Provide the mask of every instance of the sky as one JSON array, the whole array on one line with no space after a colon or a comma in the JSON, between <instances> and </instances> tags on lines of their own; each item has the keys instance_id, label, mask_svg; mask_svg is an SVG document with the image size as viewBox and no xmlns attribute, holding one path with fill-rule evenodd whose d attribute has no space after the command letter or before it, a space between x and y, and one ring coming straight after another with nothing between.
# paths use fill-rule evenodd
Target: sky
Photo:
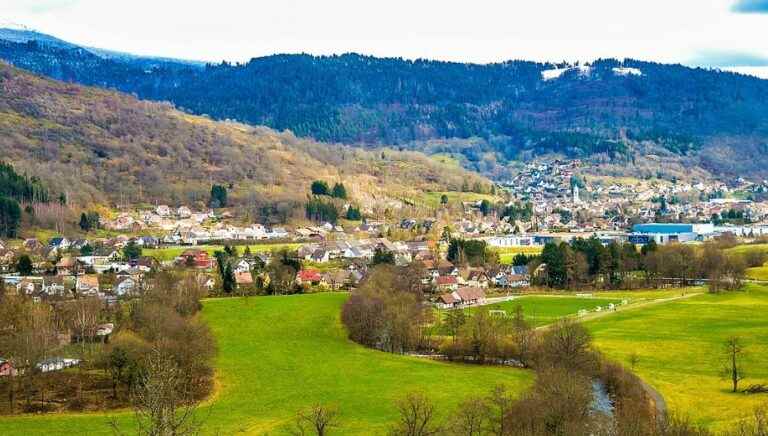
<instances>
[{"instance_id":1,"label":"sky","mask_svg":"<svg viewBox=\"0 0 768 436\"><path fill-rule=\"evenodd\" d=\"M278 53L296 53L327 54L353 52L374 55L484 63L514 59L545 61L587 61L603 57L629 58L692 65L768 72L768 0L478 0L470 1L440 0L221 0L211 1L185 0L0 0L0 23L16 23L83 45L140 54L210 61L246 61L250 58Z\"/></svg>"}]
</instances>

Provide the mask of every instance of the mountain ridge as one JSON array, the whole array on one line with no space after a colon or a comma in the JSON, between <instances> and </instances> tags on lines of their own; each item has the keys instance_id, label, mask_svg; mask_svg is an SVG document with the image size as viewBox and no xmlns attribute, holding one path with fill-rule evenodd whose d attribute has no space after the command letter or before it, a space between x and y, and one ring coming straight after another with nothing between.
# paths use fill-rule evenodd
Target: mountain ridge
<instances>
[{"instance_id":1,"label":"mountain ridge","mask_svg":"<svg viewBox=\"0 0 768 436\"><path fill-rule=\"evenodd\" d=\"M645 157L636 150L654 149L667 154L681 166L695 166L717 175L766 177L768 169L740 157L747 153L768 157L768 81L735 73L633 60L599 59L589 64L541 63L520 60L491 64L479 64L386 58L349 54L328 56L278 55L255 58L242 64L220 63L196 67L169 61L148 66L129 59L103 59L93 53L0 41L0 57L22 68L60 80L117 89L149 100L168 101L189 112L295 132L299 136L366 147L388 145L431 153L456 154L465 167L504 179L509 163L548 154L632 163Z\"/></svg>"},{"instance_id":2,"label":"mountain ridge","mask_svg":"<svg viewBox=\"0 0 768 436\"><path fill-rule=\"evenodd\" d=\"M442 164L421 154L385 149L368 151L337 144L323 144L266 128L230 122L220 122L182 112L165 103L143 101L122 93L42 78L0 62L0 147L3 151L2 159L13 164L19 172L38 177L57 195L65 191L72 202L79 204L162 201L171 204L206 204L212 183L230 186L230 197L238 204L256 207L284 202L296 206L306 200L311 182L316 179L345 182L353 200L367 208L416 196L426 191L457 190L467 181L488 187L490 182L480 176Z\"/></svg>"}]
</instances>

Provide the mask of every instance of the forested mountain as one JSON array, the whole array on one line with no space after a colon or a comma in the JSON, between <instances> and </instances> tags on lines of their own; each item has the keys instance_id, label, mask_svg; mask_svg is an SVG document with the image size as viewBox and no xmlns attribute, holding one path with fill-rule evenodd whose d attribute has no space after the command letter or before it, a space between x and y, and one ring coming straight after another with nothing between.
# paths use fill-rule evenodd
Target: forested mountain
<instances>
[{"instance_id":1,"label":"forested mountain","mask_svg":"<svg viewBox=\"0 0 768 436\"><path fill-rule=\"evenodd\" d=\"M132 59L103 57L86 49L70 48L35 40L24 43L0 40L0 57L18 66L58 79L114 88L153 100L168 101L194 113L283 129L324 141L372 145L388 144L434 152L460 153L466 166L488 172L498 162L555 152L578 158L597 155L631 162L651 148L661 153L685 156L694 164L716 173L765 174L765 168L740 158L746 154L768 157L768 81L736 74L631 60L599 60L587 65L557 65L518 61L484 65L377 58L352 54L338 56L278 55L254 59L244 64L191 65L167 60L148 66Z\"/></svg>"},{"instance_id":2,"label":"forested mountain","mask_svg":"<svg viewBox=\"0 0 768 436\"><path fill-rule=\"evenodd\" d=\"M314 179L345 183L352 200L364 207L415 197L427 190L458 190L468 182L489 189L488 181L461 169L444 165L419 153L388 150L369 151L341 145L319 143L262 127L257 128L233 122L219 122L178 111L168 104L142 101L122 93L45 79L0 63L0 160L11 164L24 178L3 178L19 199L63 196L71 202L86 204L93 202L168 202L172 204L206 204L212 184L227 186L232 203L257 207L269 207L277 202L304 203ZM46 186L51 193L42 191L38 186Z\"/></svg>"}]
</instances>

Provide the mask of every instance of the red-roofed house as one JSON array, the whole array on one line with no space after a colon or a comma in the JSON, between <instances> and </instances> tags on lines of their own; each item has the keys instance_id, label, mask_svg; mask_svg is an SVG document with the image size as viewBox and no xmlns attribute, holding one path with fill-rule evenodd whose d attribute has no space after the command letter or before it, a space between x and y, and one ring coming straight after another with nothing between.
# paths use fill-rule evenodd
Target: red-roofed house
<instances>
[{"instance_id":1,"label":"red-roofed house","mask_svg":"<svg viewBox=\"0 0 768 436\"><path fill-rule=\"evenodd\" d=\"M462 287L450 293L446 293L439 296L437 303L438 307L445 308L459 307L468 306L485 303L486 299L485 293L482 289L474 287Z\"/></svg>"},{"instance_id":2,"label":"red-roofed house","mask_svg":"<svg viewBox=\"0 0 768 436\"><path fill-rule=\"evenodd\" d=\"M207 252L197 249L189 249L181 253L177 260L179 264L189 266L200 269L208 269L212 268L214 261Z\"/></svg>"},{"instance_id":3,"label":"red-roofed house","mask_svg":"<svg viewBox=\"0 0 768 436\"><path fill-rule=\"evenodd\" d=\"M446 276L440 276L436 278L436 285L439 290L456 290L458 287L458 282L457 277L450 275Z\"/></svg>"},{"instance_id":4,"label":"red-roofed house","mask_svg":"<svg viewBox=\"0 0 768 436\"><path fill-rule=\"evenodd\" d=\"M253 286L254 282L253 277L250 271L245 271L236 273L235 274L235 281L238 288L248 288Z\"/></svg>"},{"instance_id":5,"label":"red-roofed house","mask_svg":"<svg viewBox=\"0 0 768 436\"><path fill-rule=\"evenodd\" d=\"M299 285L319 285L323 282L323 278L319 271L312 269L303 269L298 272L296 278L296 283Z\"/></svg>"}]
</instances>

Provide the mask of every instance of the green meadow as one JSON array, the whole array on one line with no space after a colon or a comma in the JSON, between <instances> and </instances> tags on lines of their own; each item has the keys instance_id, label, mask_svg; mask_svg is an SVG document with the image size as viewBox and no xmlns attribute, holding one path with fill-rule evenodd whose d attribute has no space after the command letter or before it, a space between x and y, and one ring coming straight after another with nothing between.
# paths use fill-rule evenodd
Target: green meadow
<instances>
[{"instance_id":1,"label":"green meadow","mask_svg":"<svg viewBox=\"0 0 768 436\"><path fill-rule=\"evenodd\" d=\"M180 246L166 247L154 249L143 249L142 255L152 257L160 261L172 261L185 251L189 249L197 249L205 251L211 255L216 251L224 250L222 245L196 245L194 246ZM295 250L302 244L294 243L268 243L266 244L259 244L249 245L250 251L253 253L274 251L284 249ZM246 246L236 246L240 254L242 254Z\"/></svg>"},{"instance_id":2,"label":"green meadow","mask_svg":"<svg viewBox=\"0 0 768 436\"><path fill-rule=\"evenodd\" d=\"M598 307L605 309L610 303L621 304L621 299L594 298L588 297L562 296L552 295L554 296L525 296L509 301L493 304L486 307L492 310L505 310L508 316L512 316L517 306L521 306L526 319L534 326L539 326L553 323L562 317L577 315L580 310L594 311Z\"/></svg>"},{"instance_id":3,"label":"green meadow","mask_svg":"<svg viewBox=\"0 0 768 436\"><path fill-rule=\"evenodd\" d=\"M508 265L512 264L514 257L518 254L532 255L536 255L541 254L543 247L541 246L520 246L518 247L514 247L492 248L494 252L498 253L499 257L499 261L501 264Z\"/></svg>"},{"instance_id":4,"label":"green meadow","mask_svg":"<svg viewBox=\"0 0 768 436\"><path fill-rule=\"evenodd\" d=\"M627 310L585 323L594 336L596 346L610 358L629 366L630 355L634 353L639 357L634 371L664 396L672 414L689 418L694 422L721 431L732 429L735 422L752 412L755 407L768 404L768 395L749 395L729 392L729 382L720 378L720 371L723 366L723 342L730 336L742 336L746 349L746 378L742 383L743 387L753 384L768 383L768 368L765 364L765 358L768 354L768 287L748 284L743 291L716 295L704 294L685 299Z\"/></svg>"},{"instance_id":5,"label":"green meadow","mask_svg":"<svg viewBox=\"0 0 768 436\"><path fill-rule=\"evenodd\" d=\"M764 266L749 268L746 271L747 278L757 280L768 281L768 262ZM744 253L752 251L759 251L768 252L768 244L747 244L741 245L729 249L729 252L736 253Z\"/></svg>"},{"instance_id":6,"label":"green meadow","mask_svg":"<svg viewBox=\"0 0 768 436\"><path fill-rule=\"evenodd\" d=\"M374 351L350 342L340 322L340 309L347 296L341 292L297 296L214 299L205 301L202 315L209 323L218 342L219 354L216 360L217 390L212 399L200 408L199 415L204 421L204 434L285 434L297 411L317 403L337 406L340 411L341 426L334 435L383 434L397 417L394 402L410 391L422 391L433 400L441 419L468 396L489 392L496 384L504 384L517 393L524 391L532 381L532 373L504 367L486 367L447 363ZM0 435L68 434L112 435L108 424L111 414L65 414L0 418ZM114 414L123 428L131 430L131 413Z\"/></svg>"},{"instance_id":7,"label":"green meadow","mask_svg":"<svg viewBox=\"0 0 768 436\"><path fill-rule=\"evenodd\" d=\"M576 316L581 309L592 311L599 306L606 308L610 303L619 304L623 300L614 298L603 298L577 297L570 295L531 295L516 298L512 300L488 305L483 307L492 310L503 310L509 318L513 316L517 306L521 306L526 319L532 326L540 326L553 323L559 319L568 316ZM444 319L448 311L444 309L435 309L440 319ZM469 313L479 309L476 307L463 309Z\"/></svg>"}]
</instances>

